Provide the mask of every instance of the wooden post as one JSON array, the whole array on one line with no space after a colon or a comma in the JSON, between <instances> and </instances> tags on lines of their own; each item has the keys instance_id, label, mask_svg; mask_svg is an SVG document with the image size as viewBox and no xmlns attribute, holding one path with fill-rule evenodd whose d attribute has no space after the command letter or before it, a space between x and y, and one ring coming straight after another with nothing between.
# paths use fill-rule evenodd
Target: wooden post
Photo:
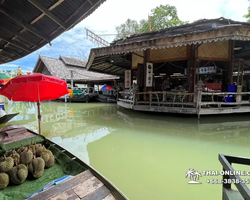
<instances>
[{"instance_id":1,"label":"wooden post","mask_svg":"<svg viewBox=\"0 0 250 200\"><path fill-rule=\"evenodd\" d=\"M235 41L230 41L230 48L229 46L230 50L229 48L230 54L230 58L231 56L230 61L228 66L227 79L227 85L232 85L233 83L233 68L234 52L234 45Z\"/></svg>"},{"instance_id":2,"label":"wooden post","mask_svg":"<svg viewBox=\"0 0 250 200\"><path fill-rule=\"evenodd\" d=\"M204 85L202 81L198 81L197 86L197 90L196 105L197 112L198 116L198 119L200 119L200 111L201 107L202 95L202 89L203 85Z\"/></svg>"},{"instance_id":3,"label":"wooden post","mask_svg":"<svg viewBox=\"0 0 250 200\"><path fill-rule=\"evenodd\" d=\"M73 70L70 70L71 74L71 89L73 89Z\"/></svg>"},{"instance_id":4,"label":"wooden post","mask_svg":"<svg viewBox=\"0 0 250 200\"><path fill-rule=\"evenodd\" d=\"M65 103L67 103L67 95L65 95ZM66 79L65 77L65 81L66 83Z\"/></svg>"},{"instance_id":5,"label":"wooden post","mask_svg":"<svg viewBox=\"0 0 250 200\"><path fill-rule=\"evenodd\" d=\"M189 84L188 83L188 87L187 89L189 93L193 93L195 89L196 75L196 67L195 52L195 48L194 44L192 44L189 49L190 49L190 57L188 61L187 72L187 81ZM189 96L189 101L192 101L191 96Z\"/></svg>"},{"instance_id":6,"label":"wooden post","mask_svg":"<svg viewBox=\"0 0 250 200\"><path fill-rule=\"evenodd\" d=\"M146 81L146 71L147 73L146 68L146 64L148 59L147 55L148 57L148 50L147 48L144 52L144 92L147 92ZM143 96L143 100L146 101L147 101L147 96L145 93Z\"/></svg>"},{"instance_id":7,"label":"wooden post","mask_svg":"<svg viewBox=\"0 0 250 200\"><path fill-rule=\"evenodd\" d=\"M240 93L242 93L243 79L244 64L244 60L243 59L239 59L238 67L237 82L237 91L236 102L239 102L237 103L241 102L242 98L242 94Z\"/></svg>"}]
</instances>

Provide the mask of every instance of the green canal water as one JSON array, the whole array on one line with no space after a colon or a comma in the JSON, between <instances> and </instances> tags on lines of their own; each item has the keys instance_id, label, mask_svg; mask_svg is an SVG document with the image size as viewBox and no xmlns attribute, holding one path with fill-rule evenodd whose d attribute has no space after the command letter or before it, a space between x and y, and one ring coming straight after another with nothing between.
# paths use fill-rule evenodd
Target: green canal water
<instances>
[{"instance_id":1,"label":"green canal water","mask_svg":"<svg viewBox=\"0 0 250 200\"><path fill-rule=\"evenodd\" d=\"M239 156L250 157L250 119L248 115L202 117L199 124L196 117L170 116L159 114L135 112L118 107L114 104L82 103L71 103L45 102L41 104L42 116L42 129L43 135L62 146L95 168L112 182L132 200L175 200L183 199L192 200L196 199L211 200L222 199L222 184L208 184L206 179L218 179L222 176L202 176L198 179L201 184L188 184L189 179L184 176L190 167L199 172L212 170L217 171L223 170L217 157L219 153ZM18 124L35 131L38 131L36 103L10 102L6 107L7 113L21 112L7 124ZM235 170L250 170L250 167L236 165ZM241 178L250 178L246 176Z\"/></svg>"}]
</instances>

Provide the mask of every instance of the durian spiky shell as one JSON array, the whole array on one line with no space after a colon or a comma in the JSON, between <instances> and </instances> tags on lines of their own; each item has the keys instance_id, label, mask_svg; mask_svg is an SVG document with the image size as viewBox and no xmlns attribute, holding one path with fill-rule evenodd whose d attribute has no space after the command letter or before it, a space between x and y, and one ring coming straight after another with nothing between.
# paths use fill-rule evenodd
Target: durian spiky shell
<instances>
[{"instance_id":1,"label":"durian spiky shell","mask_svg":"<svg viewBox=\"0 0 250 200\"><path fill-rule=\"evenodd\" d=\"M45 166L45 164L44 160L40 157L36 158L35 157L29 165L28 168L29 172L33 175L34 178L39 178L43 175Z\"/></svg>"},{"instance_id":2,"label":"durian spiky shell","mask_svg":"<svg viewBox=\"0 0 250 200\"><path fill-rule=\"evenodd\" d=\"M8 157L6 158L2 161L0 163L0 172L7 172L12 169L12 168L14 165L14 159L12 157Z\"/></svg>"},{"instance_id":3,"label":"durian spiky shell","mask_svg":"<svg viewBox=\"0 0 250 200\"><path fill-rule=\"evenodd\" d=\"M9 175L6 173L0 173L0 189L2 189L6 188L9 184Z\"/></svg>"},{"instance_id":4,"label":"durian spiky shell","mask_svg":"<svg viewBox=\"0 0 250 200\"><path fill-rule=\"evenodd\" d=\"M19 184L18 185L23 183L26 179L28 175L28 171L27 167L23 164L19 164L19 165L12 168L9 173L11 181L12 182L15 184Z\"/></svg>"}]
</instances>

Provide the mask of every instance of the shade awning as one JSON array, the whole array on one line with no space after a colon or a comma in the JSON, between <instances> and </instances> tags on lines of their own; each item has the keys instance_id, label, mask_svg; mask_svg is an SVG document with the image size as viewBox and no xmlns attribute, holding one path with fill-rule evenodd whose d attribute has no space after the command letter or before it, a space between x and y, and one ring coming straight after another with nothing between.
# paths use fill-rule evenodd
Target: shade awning
<instances>
[{"instance_id":1,"label":"shade awning","mask_svg":"<svg viewBox=\"0 0 250 200\"><path fill-rule=\"evenodd\" d=\"M50 42L64 32L70 29L97 9L106 0L52 0L48 1L36 0L27 0L23 1L11 0L0 0L0 64L10 62L21 58L39 49Z\"/></svg>"},{"instance_id":2,"label":"shade awning","mask_svg":"<svg viewBox=\"0 0 250 200\"><path fill-rule=\"evenodd\" d=\"M130 70L131 68L131 62L128 57L129 57L129 55L123 54L112 55L102 56L95 56L95 52L93 51L91 51L90 55L90 59L89 59L87 64L86 67L88 69L91 71L108 74L119 76L124 76L125 72L125 70Z\"/></svg>"}]
</instances>

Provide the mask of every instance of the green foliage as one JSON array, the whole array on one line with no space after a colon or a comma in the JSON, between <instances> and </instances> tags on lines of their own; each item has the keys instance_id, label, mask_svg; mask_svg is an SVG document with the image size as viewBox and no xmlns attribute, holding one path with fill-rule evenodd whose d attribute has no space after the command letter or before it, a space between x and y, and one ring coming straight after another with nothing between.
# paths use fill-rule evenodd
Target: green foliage
<instances>
[{"instance_id":1,"label":"green foliage","mask_svg":"<svg viewBox=\"0 0 250 200\"><path fill-rule=\"evenodd\" d=\"M244 16L247 20L248 23L250 23L250 5L248 8L248 13L245 15ZM249 1L250 0L248 0L248 1Z\"/></svg>"},{"instance_id":2,"label":"green foliage","mask_svg":"<svg viewBox=\"0 0 250 200\"><path fill-rule=\"evenodd\" d=\"M167 4L168 5L161 5L151 10L151 13L149 17L150 18L151 30L154 31L180 25L187 23L180 20L178 16L176 7L175 6L171 6ZM151 31L150 30L148 22L148 19L142 19L139 23L135 20L127 19L127 21L119 26L115 27L118 34L116 39L124 38L127 36L134 34L138 34L143 33Z\"/></svg>"}]
</instances>

